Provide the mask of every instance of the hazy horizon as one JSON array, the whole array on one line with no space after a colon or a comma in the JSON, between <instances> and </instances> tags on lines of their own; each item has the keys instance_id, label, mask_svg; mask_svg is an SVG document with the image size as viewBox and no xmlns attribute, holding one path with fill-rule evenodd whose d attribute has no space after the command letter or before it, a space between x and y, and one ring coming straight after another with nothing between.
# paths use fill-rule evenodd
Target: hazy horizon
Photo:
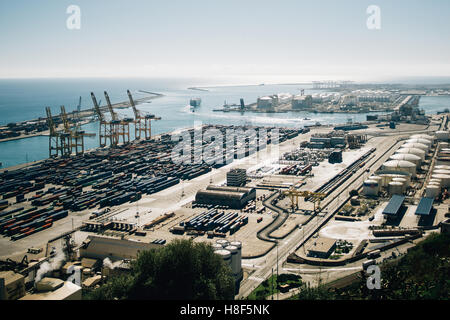
<instances>
[{"instance_id":1,"label":"hazy horizon","mask_svg":"<svg viewBox=\"0 0 450 320\"><path fill-rule=\"evenodd\" d=\"M417 78L450 78L450 2L443 0L427 1L354 1L308 1L282 0L277 2L256 0L215 2L201 0L193 1L134 0L130 1L44 0L38 2L18 1L0 3L0 27L7 32L0 33L0 39L3 45L0 54L0 79L35 78L206 78L220 83L301 82L331 79L364 82L386 82ZM65 11L73 3L81 9L80 30L69 30L65 24L70 15ZM380 7L380 30L369 30L366 24L369 15L366 11L371 4Z\"/></svg>"}]
</instances>

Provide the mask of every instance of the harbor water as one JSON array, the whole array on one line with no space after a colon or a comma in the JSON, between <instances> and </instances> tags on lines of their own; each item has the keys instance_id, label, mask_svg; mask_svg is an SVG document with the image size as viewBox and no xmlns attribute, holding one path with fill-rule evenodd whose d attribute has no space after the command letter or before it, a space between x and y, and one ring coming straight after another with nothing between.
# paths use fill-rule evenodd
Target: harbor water
<instances>
[{"instance_id":1,"label":"harbor water","mask_svg":"<svg viewBox=\"0 0 450 320\"><path fill-rule=\"evenodd\" d=\"M105 102L102 91L108 91L112 103L127 101L126 89L130 89L135 100L149 95L140 91L163 93L163 97L155 99L148 103L139 104L138 109L161 117L162 120L152 122L152 134L168 133L177 129L191 127L199 123L208 124L277 126L299 128L319 122L323 124L332 124L345 123L349 121L358 122L366 120L367 113L354 114L336 113L318 114L306 112L264 113L214 112L213 109L221 108L225 101L229 104L238 104L241 97L247 105L253 103L261 96L280 93L300 94L300 90L305 89L305 95L317 92L308 85L293 84L263 85L226 85L216 86L203 79L53 79L38 79L34 80L0 80L0 125L45 117L45 106L51 107L53 115L58 115L63 104L68 112L76 110L80 95L82 99L82 109L88 109L93 107L89 92L94 91L103 106ZM0 162L7 167L48 158L48 136L38 136L0 143ZM429 115L450 107L450 96L440 96L438 97L421 97L420 106ZM86 149L98 148L98 136L85 138ZM98 122L93 122L83 126L85 132L98 134ZM201 97L201 106L192 111L189 105L190 98ZM132 108L116 110L119 115L133 117ZM193 90L188 88L199 85L206 90ZM131 129L132 136L135 131Z\"/></svg>"}]
</instances>

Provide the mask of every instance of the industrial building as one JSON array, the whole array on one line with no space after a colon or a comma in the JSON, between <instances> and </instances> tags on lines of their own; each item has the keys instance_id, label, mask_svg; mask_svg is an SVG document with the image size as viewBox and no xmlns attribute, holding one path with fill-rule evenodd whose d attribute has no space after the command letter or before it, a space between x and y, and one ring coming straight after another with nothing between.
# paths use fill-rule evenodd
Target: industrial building
<instances>
[{"instance_id":1,"label":"industrial building","mask_svg":"<svg viewBox=\"0 0 450 320\"><path fill-rule=\"evenodd\" d=\"M292 100L292 109L303 110L312 108L312 96L310 95L298 95L300 96L295 96Z\"/></svg>"},{"instance_id":2,"label":"industrial building","mask_svg":"<svg viewBox=\"0 0 450 320\"><path fill-rule=\"evenodd\" d=\"M80 258L100 259L101 260L108 258L112 260L135 259L137 258L139 252L153 249L157 249L161 247L161 245L153 243L148 243L125 239L112 238L96 236L89 236L83 243L79 250Z\"/></svg>"},{"instance_id":3,"label":"industrial building","mask_svg":"<svg viewBox=\"0 0 450 320\"><path fill-rule=\"evenodd\" d=\"M248 202L256 198L256 189L252 188L240 187L229 187L225 186L221 187L209 185L205 190L199 190L196 195L195 202L199 204L224 205L234 209L240 209L244 207Z\"/></svg>"},{"instance_id":4,"label":"industrial building","mask_svg":"<svg viewBox=\"0 0 450 320\"><path fill-rule=\"evenodd\" d=\"M25 285L24 276L20 274L16 273L12 271L2 271L0 274L0 300L17 300L25 295Z\"/></svg>"},{"instance_id":5,"label":"industrial building","mask_svg":"<svg viewBox=\"0 0 450 320\"><path fill-rule=\"evenodd\" d=\"M327 259L334 250L335 250L336 246L336 239L332 239L324 238L321 237L314 240L312 247L309 248L308 252L308 256L313 257L325 259Z\"/></svg>"},{"instance_id":6,"label":"industrial building","mask_svg":"<svg viewBox=\"0 0 450 320\"><path fill-rule=\"evenodd\" d=\"M44 278L36 284L36 292L26 295L18 300L82 300L82 288L79 286L69 281L63 281L58 279L52 278Z\"/></svg>"},{"instance_id":7,"label":"industrial building","mask_svg":"<svg viewBox=\"0 0 450 320\"><path fill-rule=\"evenodd\" d=\"M228 172L227 173L227 186L238 187L245 186L247 177L246 173L246 169L242 169L236 168L237 169L232 169Z\"/></svg>"},{"instance_id":8,"label":"industrial building","mask_svg":"<svg viewBox=\"0 0 450 320\"><path fill-rule=\"evenodd\" d=\"M226 265L228 265L231 269L236 282L238 282L242 279L243 275L242 266L242 242L236 241L230 242L224 239L219 239L213 246L214 252L220 256L221 256Z\"/></svg>"}]
</instances>

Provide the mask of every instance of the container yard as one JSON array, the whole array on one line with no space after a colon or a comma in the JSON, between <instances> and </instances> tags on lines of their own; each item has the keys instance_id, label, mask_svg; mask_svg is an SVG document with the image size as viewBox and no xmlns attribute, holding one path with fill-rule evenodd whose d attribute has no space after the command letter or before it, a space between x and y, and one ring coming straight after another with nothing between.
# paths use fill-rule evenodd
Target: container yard
<instances>
[{"instance_id":1,"label":"container yard","mask_svg":"<svg viewBox=\"0 0 450 320\"><path fill-rule=\"evenodd\" d=\"M211 243L219 255L232 266L237 247L229 242L240 242L241 270L234 265L235 278L240 281L244 291L261 269L254 267L272 259L276 244L281 244L283 255L280 261L285 267L297 268L297 263L335 265L347 262L362 266L365 255L374 250L383 250L382 244L395 248L394 242L409 237L418 237L444 218L440 204L446 202L448 166L445 161L449 149L443 133L440 140L430 131L414 138L409 132L424 132L425 126L411 124L397 126L398 132L386 136L377 134L383 130L373 125L350 134L322 126L306 130L279 129L279 144L272 144L271 128L267 128L267 143L252 143L251 139L234 140L231 154L226 147L219 153L203 153L214 144L208 139L200 144L197 134L213 128L224 134L228 129L256 131L255 140L262 140L257 127L208 125L179 132L190 148L182 157L183 161L175 163L170 156L180 140L163 135L151 140L139 140L66 157L51 158L35 164L1 172L0 230L1 256L20 261L30 248L43 248L35 259L51 259L54 239L71 238L75 247L81 246L84 258L95 259L113 249L118 265L146 246L161 246L173 240L182 238ZM405 197L395 215L391 217L383 211L394 195ZM433 219L427 218L428 202L418 203L428 194L436 195L432 205L436 212ZM313 139L327 139L325 148L310 148L311 139L316 143L325 143ZM86 285L96 284L92 271L86 271ZM108 242L109 249L97 249L98 243ZM398 238L380 242L385 233ZM194 161L197 153L205 154L201 162ZM118 248L122 245L129 248L123 252Z\"/></svg>"}]
</instances>

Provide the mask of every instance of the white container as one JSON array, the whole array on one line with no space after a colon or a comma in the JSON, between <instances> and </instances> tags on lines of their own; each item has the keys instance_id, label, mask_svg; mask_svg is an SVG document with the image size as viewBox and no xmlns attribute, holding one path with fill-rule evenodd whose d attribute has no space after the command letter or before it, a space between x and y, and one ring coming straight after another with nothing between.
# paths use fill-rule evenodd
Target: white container
<instances>
[{"instance_id":1,"label":"white container","mask_svg":"<svg viewBox=\"0 0 450 320\"><path fill-rule=\"evenodd\" d=\"M215 243L211 245L213 246L212 247L214 251L215 251L223 249L222 245L220 244Z\"/></svg>"},{"instance_id":2,"label":"white container","mask_svg":"<svg viewBox=\"0 0 450 320\"><path fill-rule=\"evenodd\" d=\"M437 140L443 141L447 141L449 138L449 132L447 131L438 131L437 130L436 135Z\"/></svg>"},{"instance_id":3,"label":"white container","mask_svg":"<svg viewBox=\"0 0 450 320\"><path fill-rule=\"evenodd\" d=\"M431 147L432 143L430 140L422 139L409 139L405 142L410 143L418 143L426 145L429 149Z\"/></svg>"},{"instance_id":4,"label":"white container","mask_svg":"<svg viewBox=\"0 0 450 320\"><path fill-rule=\"evenodd\" d=\"M422 160L419 156L412 154L394 154L388 159L393 160L403 160L411 162L415 164L417 169L418 167L419 169Z\"/></svg>"},{"instance_id":5,"label":"white container","mask_svg":"<svg viewBox=\"0 0 450 320\"><path fill-rule=\"evenodd\" d=\"M363 184L363 194L367 196L377 196L379 191L379 184L377 181L373 180L365 180Z\"/></svg>"},{"instance_id":6,"label":"white container","mask_svg":"<svg viewBox=\"0 0 450 320\"><path fill-rule=\"evenodd\" d=\"M412 139L424 139L434 142L434 140L437 138L435 137L430 135L422 134L416 134L409 137Z\"/></svg>"},{"instance_id":7,"label":"white container","mask_svg":"<svg viewBox=\"0 0 450 320\"><path fill-rule=\"evenodd\" d=\"M428 148L429 149L427 145L419 143L409 143L407 142L400 147L402 148L415 148L423 150L426 152L428 152Z\"/></svg>"},{"instance_id":8,"label":"white container","mask_svg":"<svg viewBox=\"0 0 450 320\"><path fill-rule=\"evenodd\" d=\"M422 161L425 159L425 151L419 148L412 148L414 147L408 148L402 147L396 151L395 154L411 154L416 155L420 157Z\"/></svg>"},{"instance_id":9,"label":"white container","mask_svg":"<svg viewBox=\"0 0 450 320\"><path fill-rule=\"evenodd\" d=\"M442 184L442 179L440 179L434 178L430 179L429 183L439 184L437 185L441 186Z\"/></svg>"},{"instance_id":10,"label":"white container","mask_svg":"<svg viewBox=\"0 0 450 320\"><path fill-rule=\"evenodd\" d=\"M434 174L430 177L433 179L441 179L442 183L441 182L441 187L446 188L450 186L450 175L440 174Z\"/></svg>"},{"instance_id":11,"label":"white container","mask_svg":"<svg viewBox=\"0 0 450 320\"><path fill-rule=\"evenodd\" d=\"M239 272L239 268L238 263L239 265L238 252L238 248L234 246L228 245L230 246L225 247L225 250L228 250L231 254L231 258L232 262L231 263L233 275L236 277L237 276Z\"/></svg>"},{"instance_id":12,"label":"white container","mask_svg":"<svg viewBox=\"0 0 450 320\"><path fill-rule=\"evenodd\" d=\"M228 241L224 239L219 239L215 242L218 244L222 246L222 248L224 248L229 245L229 241Z\"/></svg>"},{"instance_id":13,"label":"white container","mask_svg":"<svg viewBox=\"0 0 450 320\"><path fill-rule=\"evenodd\" d=\"M450 170L450 166L446 165L437 165L433 167L435 168L433 169L437 169Z\"/></svg>"},{"instance_id":14,"label":"white container","mask_svg":"<svg viewBox=\"0 0 450 320\"><path fill-rule=\"evenodd\" d=\"M405 192L407 188L407 183L406 179L402 178L394 178L393 177L392 182L398 182L402 183L403 188L403 192Z\"/></svg>"},{"instance_id":15,"label":"white container","mask_svg":"<svg viewBox=\"0 0 450 320\"><path fill-rule=\"evenodd\" d=\"M414 177L416 173L416 165L413 163L408 161L402 160L392 160L384 163L382 167L385 170L392 170L404 172L409 173Z\"/></svg>"},{"instance_id":16,"label":"white container","mask_svg":"<svg viewBox=\"0 0 450 320\"><path fill-rule=\"evenodd\" d=\"M239 241L233 241L229 243L231 244L229 245L235 246L238 250L238 255L237 253L238 258L239 274L243 273L242 272L242 243Z\"/></svg>"},{"instance_id":17,"label":"white container","mask_svg":"<svg viewBox=\"0 0 450 320\"><path fill-rule=\"evenodd\" d=\"M440 187L432 185L428 185L426 188L425 192L425 196L428 198L433 198L433 199L437 197L440 193Z\"/></svg>"},{"instance_id":18,"label":"white container","mask_svg":"<svg viewBox=\"0 0 450 320\"><path fill-rule=\"evenodd\" d=\"M435 169L434 171L433 169L433 174L443 174L450 175L450 170L442 169Z\"/></svg>"},{"instance_id":19,"label":"white container","mask_svg":"<svg viewBox=\"0 0 450 320\"><path fill-rule=\"evenodd\" d=\"M222 258L226 265L228 265L232 270L232 257L230 251L223 249L219 250L214 251L214 253L215 253L222 257Z\"/></svg>"},{"instance_id":20,"label":"white container","mask_svg":"<svg viewBox=\"0 0 450 320\"><path fill-rule=\"evenodd\" d=\"M399 182L390 182L388 186L388 191L390 195L396 195L394 194L401 195L403 194L403 183Z\"/></svg>"}]
</instances>

